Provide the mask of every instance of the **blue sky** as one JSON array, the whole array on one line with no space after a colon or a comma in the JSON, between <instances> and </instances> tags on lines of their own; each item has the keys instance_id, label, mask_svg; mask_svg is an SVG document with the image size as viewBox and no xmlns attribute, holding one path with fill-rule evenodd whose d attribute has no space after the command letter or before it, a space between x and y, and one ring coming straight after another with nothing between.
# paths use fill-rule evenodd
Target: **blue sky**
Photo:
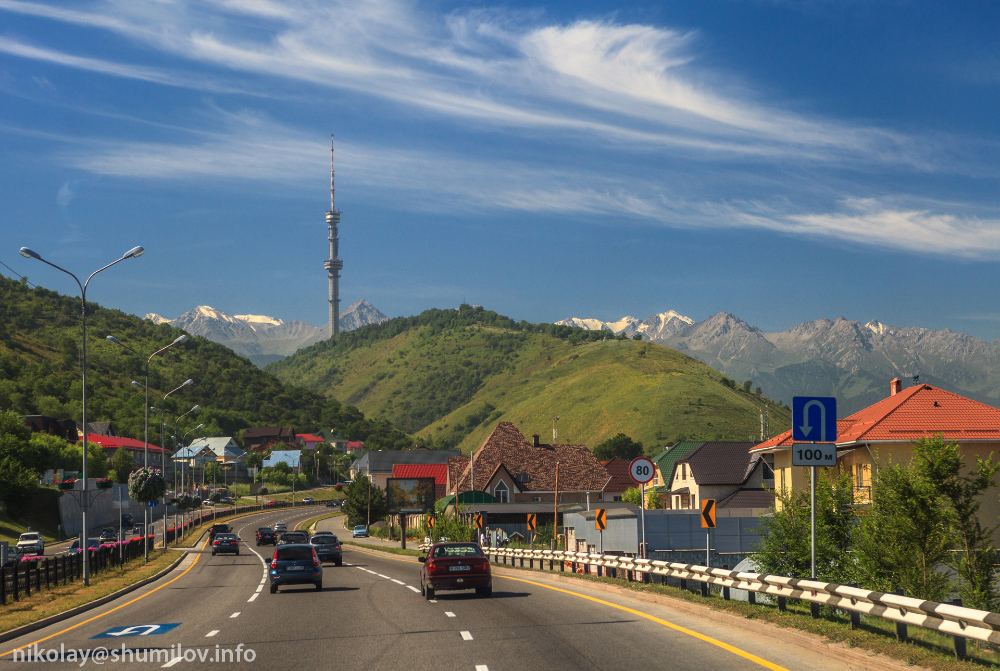
<instances>
[{"instance_id":1,"label":"blue sky","mask_svg":"<svg viewBox=\"0 0 1000 671\"><path fill-rule=\"evenodd\" d=\"M0 174L2 262L35 283L74 294L69 278L16 254L22 244L83 275L141 243L148 252L97 277L88 293L97 302L140 315L153 311L173 318L198 304L320 324L327 318L325 272L330 133L335 133L344 305L364 297L392 317L470 301L522 320L550 321L572 316L609 320L673 310L698 320L726 310L770 332L806 321L837 317L965 332L989 340L1000 337L1000 308L995 292L1000 246L1000 123L1000 12L992 2L714 0L643 3L596 2L527 3L289 0L0 2Z\"/></svg>"}]
</instances>

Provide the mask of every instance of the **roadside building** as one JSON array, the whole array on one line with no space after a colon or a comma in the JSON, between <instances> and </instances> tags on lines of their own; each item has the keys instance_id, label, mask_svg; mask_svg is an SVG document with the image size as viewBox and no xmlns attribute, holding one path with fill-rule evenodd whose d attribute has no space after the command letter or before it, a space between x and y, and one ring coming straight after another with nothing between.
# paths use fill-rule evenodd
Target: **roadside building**
<instances>
[{"instance_id":1,"label":"roadside building","mask_svg":"<svg viewBox=\"0 0 1000 671\"><path fill-rule=\"evenodd\" d=\"M253 427L245 429L243 436L244 449L248 452L265 452L271 449L280 442L290 447L294 446L296 442L296 431L292 427L266 426L264 427Z\"/></svg>"},{"instance_id":2,"label":"roadside building","mask_svg":"<svg viewBox=\"0 0 1000 671\"><path fill-rule=\"evenodd\" d=\"M296 444L300 446L304 449L315 450L317 446L326 442L323 437L306 433L308 434L296 434Z\"/></svg>"},{"instance_id":3,"label":"roadside building","mask_svg":"<svg viewBox=\"0 0 1000 671\"><path fill-rule=\"evenodd\" d=\"M901 379L891 380L888 397L837 422L837 472L850 473L853 479L855 502L861 506L871 502L872 473L881 466L889 464L906 464L911 461L914 442L922 438L932 438L941 434L946 442L958 442L960 453L967 464L973 464L978 458L986 459L1000 452L1000 409L961 396L927 384L918 384L903 390ZM793 442L790 430L751 448L753 454L771 455L773 459L776 490L782 492L808 487L807 469L790 465ZM980 520L990 526L1000 515L1000 505L994 489L984 497L979 513ZM993 534L993 543L1000 545L1000 528Z\"/></svg>"},{"instance_id":4,"label":"roadside building","mask_svg":"<svg viewBox=\"0 0 1000 671\"><path fill-rule=\"evenodd\" d=\"M203 465L209 463L212 458L218 463L225 473L227 481L234 482L248 477L246 466L247 453L239 447L232 437L204 437L193 440L188 447L196 454L204 453L203 460Z\"/></svg>"},{"instance_id":5,"label":"roadside building","mask_svg":"<svg viewBox=\"0 0 1000 671\"><path fill-rule=\"evenodd\" d=\"M765 494L765 482L773 482L773 476L769 467L761 455L748 453L755 443L747 442L705 442L686 456L676 461L670 492L672 509L698 509L702 500L713 499L719 502L729 499L731 503L742 502L733 496L743 490L745 498L753 493Z\"/></svg>"},{"instance_id":6,"label":"roadside building","mask_svg":"<svg viewBox=\"0 0 1000 671\"><path fill-rule=\"evenodd\" d=\"M142 441L126 437L101 435L92 433L88 435L87 442L99 445L110 460L119 447L124 448L131 456L136 467L141 467L145 464L146 444ZM172 457L172 451L163 449L151 443L148 446L149 467L159 469L164 458L166 462L166 468L165 477L172 477L173 468Z\"/></svg>"},{"instance_id":7,"label":"roadside building","mask_svg":"<svg viewBox=\"0 0 1000 671\"><path fill-rule=\"evenodd\" d=\"M79 435L76 422L68 419L57 419L52 417L41 415L22 416L23 423L34 433L43 433L57 437L71 443L76 443L79 439Z\"/></svg>"},{"instance_id":8,"label":"roadside building","mask_svg":"<svg viewBox=\"0 0 1000 671\"><path fill-rule=\"evenodd\" d=\"M297 476L300 471L300 461L301 455L300 451L289 450L287 451L272 451L268 457L263 462L263 468L269 468L273 467L280 463L284 463L290 468L293 475Z\"/></svg>"},{"instance_id":9,"label":"roadside building","mask_svg":"<svg viewBox=\"0 0 1000 671\"><path fill-rule=\"evenodd\" d=\"M602 492L601 500L613 502L622 501L625 491L629 489L637 486L630 476L630 462L616 456L609 460L600 462L607 472L610 477Z\"/></svg>"},{"instance_id":10,"label":"roadside building","mask_svg":"<svg viewBox=\"0 0 1000 671\"><path fill-rule=\"evenodd\" d=\"M445 494L445 490L447 482L447 463L438 463L434 464L393 464L392 473L392 478L434 478L435 482L435 500L442 498Z\"/></svg>"},{"instance_id":11,"label":"roadside building","mask_svg":"<svg viewBox=\"0 0 1000 671\"><path fill-rule=\"evenodd\" d=\"M608 472L585 445L557 444L543 444L536 433L529 442L511 422L500 422L483 444L471 457L459 457L449 461L448 494L474 490L487 492L502 503L534 502L555 502L558 491L558 501L583 503L599 500L611 477Z\"/></svg>"},{"instance_id":12,"label":"roadside building","mask_svg":"<svg viewBox=\"0 0 1000 671\"><path fill-rule=\"evenodd\" d=\"M652 484L662 505L667 509L673 509L674 499L670 494L671 486L673 482L677 461L687 456L691 452L704 444L704 441L681 441L669 446L652 458L656 469L656 476Z\"/></svg>"},{"instance_id":13,"label":"roadside building","mask_svg":"<svg viewBox=\"0 0 1000 671\"><path fill-rule=\"evenodd\" d=\"M368 476L375 485L384 489L388 478L393 477L393 470L395 465L447 465L449 458L460 455L459 450L408 450L404 451L394 450L368 451L350 466L350 470L352 479L362 476Z\"/></svg>"}]
</instances>

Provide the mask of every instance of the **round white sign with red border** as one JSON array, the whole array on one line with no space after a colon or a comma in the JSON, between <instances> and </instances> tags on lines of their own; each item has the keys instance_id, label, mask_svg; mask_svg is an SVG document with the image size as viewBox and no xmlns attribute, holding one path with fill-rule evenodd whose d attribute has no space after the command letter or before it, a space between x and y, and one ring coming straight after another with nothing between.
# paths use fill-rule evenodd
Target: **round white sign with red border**
<instances>
[{"instance_id":1,"label":"round white sign with red border","mask_svg":"<svg viewBox=\"0 0 1000 671\"><path fill-rule=\"evenodd\" d=\"M653 463L649 458L643 457L638 457L630 462L629 471L631 477L636 483L644 484L652 481L655 475L655 467Z\"/></svg>"}]
</instances>

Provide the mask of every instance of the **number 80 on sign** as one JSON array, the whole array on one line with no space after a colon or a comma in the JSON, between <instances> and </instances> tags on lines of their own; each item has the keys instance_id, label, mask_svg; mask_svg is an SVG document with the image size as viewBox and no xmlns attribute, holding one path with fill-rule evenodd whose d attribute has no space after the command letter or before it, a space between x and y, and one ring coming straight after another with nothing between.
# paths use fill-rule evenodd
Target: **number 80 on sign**
<instances>
[{"instance_id":1,"label":"number 80 on sign","mask_svg":"<svg viewBox=\"0 0 1000 671\"><path fill-rule=\"evenodd\" d=\"M655 467L652 461L645 457L639 457L630 462L629 472L632 479L637 483L644 484L653 480L655 473Z\"/></svg>"}]
</instances>

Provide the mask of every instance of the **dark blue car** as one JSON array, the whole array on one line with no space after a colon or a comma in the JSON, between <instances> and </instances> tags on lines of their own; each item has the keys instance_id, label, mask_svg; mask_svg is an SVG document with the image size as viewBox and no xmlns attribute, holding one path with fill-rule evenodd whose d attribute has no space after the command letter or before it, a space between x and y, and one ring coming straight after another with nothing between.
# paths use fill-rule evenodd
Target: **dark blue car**
<instances>
[{"instance_id":1,"label":"dark blue car","mask_svg":"<svg viewBox=\"0 0 1000 671\"><path fill-rule=\"evenodd\" d=\"M296 543L277 547L269 567L270 590L272 594L277 592L280 585L304 584L311 584L318 590L322 590L322 564L312 545Z\"/></svg>"}]
</instances>

